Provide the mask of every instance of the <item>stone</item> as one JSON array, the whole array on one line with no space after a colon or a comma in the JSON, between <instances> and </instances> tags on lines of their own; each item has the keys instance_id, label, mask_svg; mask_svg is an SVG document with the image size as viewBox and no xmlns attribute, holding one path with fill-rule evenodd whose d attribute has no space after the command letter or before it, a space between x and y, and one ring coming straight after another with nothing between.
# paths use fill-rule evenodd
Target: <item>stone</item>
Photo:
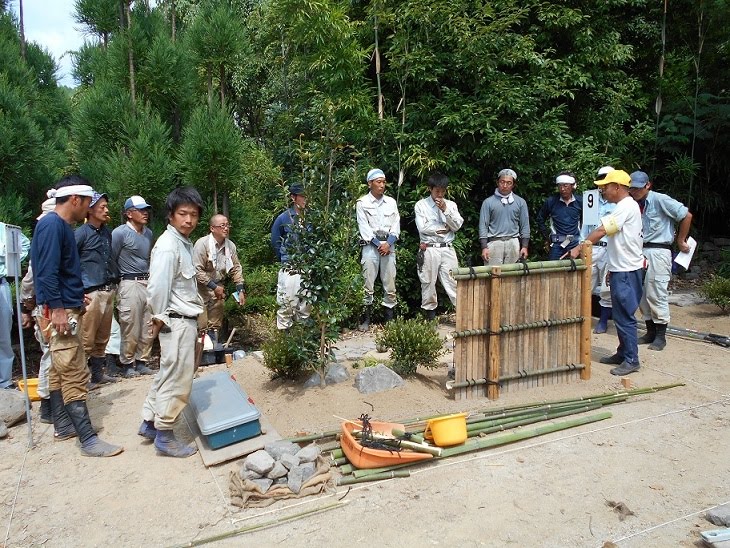
<instances>
[{"instance_id":1,"label":"stone","mask_svg":"<svg viewBox=\"0 0 730 548\"><path fill-rule=\"evenodd\" d=\"M303 463L299 468L302 470L302 482L305 482L315 475L316 471L316 466L314 462Z\"/></svg>"},{"instance_id":2,"label":"stone","mask_svg":"<svg viewBox=\"0 0 730 548\"><path fill-rule=\"evenodd\" d=\"M280 456L279 462L285 466L289 470L299 465L301 460L295 455L286 453Z\"/></svg>"},{"instance_id":3,"label":"stone","mask_svg":"<svg viewBox=\"0 0 730 548\"><path fill-rule=\"evenodd\" d=\"M706 300L697 293L691 292L689 293L674 293L668 296L668 303L681 307L692 306L706 302L704 301Z\"/></svg>"},{"instance_id":4,"label":"stone","mask_svg":"<svg viewBox=\"0 0 730 548\"><path fill-rule=\"evenodd\" d=\"M242 468L241 472L241 476L244 478L249 480L260 479L264 476L252 470L248 470L244 468Z\"/></svg>"},{"instance_id":5,"label":"stone","mask_svg":"<svg viewBox=\"0 0 730 548\"><path fill-rule=\"evenodd\" d=\"M284 464L280 462L276 462L274 466L267 474L267 478L274 480L283 476L286 476L288 472L288 468Z\"/></svg>"},{"instance_id":6,"label":"stone","mask_svg":"<svg viewBox=\"0 0 730 548\"><path fill-rule=\"evenodd\" d=\"M686 272L682 275L682 279L687 280L698 280L700 277L699 273L693 271L689 271L687 272Z\"/></svg>"},{"instance_id":7,"label":"stone","mask_svg":"<svg viewBox=\"0 0 730 548\"><path fill-rule=\"evenodd\" d=\"M267 474L275 465L275 460L266 450L259 450L246 457L244 466L247 470L251 470L263 476Z\"/></svg>"},{"instance_id":8,"label":"stone","mask_svg":"<svg viewBox=\"0 0 730 548\"><path fill-rule=\"evenodd\" d=\"M274 480L274 485L286 485L288 482L288 478L287 476L283 476Z\"/></svg>"},{"instance_id":9,"label":"stone","mask_svg":"<svg viewBox=\"0 0 730 548\"><path fill-rule=\"evenodd\" d=\"M367 394L379 392L399 387L404 385L404 380L399 375L383 364L380 363L373 367L368 367L358 372L355 378L354 384L360 393Z\"/></svg>"},{"instance_id":10,"label":"stone","mask_svg":"<svg viewBox=\"0 0 730 548\"><path fill-rule=\"evenodd\" d=\"M713 242L709 241L705 241L700 244L700 248L704 253L704 251L713 252L718 250L718 248Z\"/></svg>"},{"instance_id":11,"label":"stone","mask_svg":"<svg viewBox=\"0 0 730 548\"><path fill-rule=\"evenodd\" d=\"M284 454L295 455L301 448L300 446L287 440L278 440L265 444L264 449L273 459L280 460Z\"/></svg>"},{"instance_id":12,"label":"stone","mask_svg":"<svg viewBox=\"0 0 730 548\"><path fill-rule=\"evenodd\" d=\"M325 377L325 383L328 385L336 384L347 380L351 377L346 367L338 363L331 363L327 369Z\"/></svg>"},{"instance_id":13,"label":"stone","mask_svg":"<svg viewBox=\"0 0 730 548\"><path fill-rule=\"evenodd\" d=\"M5 423L6 426L12 426L25 418L25 397L23 393L17 390L11 389L0 389L0 421Z\"/></svg>"},{"instance_id":14,"label":"stone","mask_svg":"<svg viewBox=\"0 0 730 548\"><path fill-rule=\"evenodd\" d=\"M321 453L320 447L314 444L310 444L299 451L295 456L299 459L300 463L305 463L314 462Z\"/></svg>"},{"instance_id":15,"label":"stone","mask_svg":"<svg viewBox=\"0 0 730 548\"><path fill-rule=\"evenodd\" d=\"M3 421L0 421L0 439L6 438L8 434L8 430L7 427Z\"/></svg>"},{"instance_id":16,"label":"stone","mask_svg":"<svg viewBox=\"0 0 730 548\"><path fill-rule=\"evenodd\" d=\"M722 248L723 247L730 247L730 239L726 238L714 238L713 241L714 245L715 245Z\"/></svg>"},{"instance_id":17,"label":"stone","mask_svg":"<svg viewBox=\"0 0 730 548\"><path fill-rule=\"evenodd\" d=\"M262 479L258 479L252 480L260 489L262 493L266 493L269 489L273 483L273 480L266 478L260 478Z\"/></svg>"},{"instance_id":18,"label":"stone","mask_svg":"<svg viewBox=\"0 0 730 548\"><path fill-rule=\"evenodd\" d=\"M319 387L321 383L320 382L320 375L318 372L314 372L304 383L303 388L307 389Z\"/></svg>"},{"instance_id":19,"label":"stone","mask_svg":"<svg viewBox=\"0 0 730 548\"><path fill-rule=\"evenodd\" d=\"M253 351L255 352L251 352L251 355L261 363L264 363L264 356L262 351Z\"/></svg>"},{"instance_id":20,"label":"stone","mask_svg":"<svg viewBox=\"0 0 730 548\"><path fill-rule=\"evenodd\" d=\"M301 487L304 482L304 471L301 465L296 467L289 471L287 478L287 484L290 490L296 494L299 494Z\"/></svg>"},{"instance_id":21,"label":"stone","mask_svg":"<svg viewBox=\"0 0 730 548\"><path fill-rule=\"evenodd\" d=\"M730 504L726 504L712 509L707 511L706 515L706 519L715 525L719 526L730 527Z\"/></svg>"}]
</instances>

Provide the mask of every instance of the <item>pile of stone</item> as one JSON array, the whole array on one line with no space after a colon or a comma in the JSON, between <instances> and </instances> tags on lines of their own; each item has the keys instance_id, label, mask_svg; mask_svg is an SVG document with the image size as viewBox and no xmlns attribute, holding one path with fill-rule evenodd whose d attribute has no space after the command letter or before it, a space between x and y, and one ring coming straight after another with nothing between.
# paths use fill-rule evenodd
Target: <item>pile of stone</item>
<instances>
[{"instance_id":1,"label":"pile of stone","mask_svg":"<svg viewBox=\"0 0 730 548\"><path fill-rule=\"evenodd\" d=\"M317 460L321 453L321 448L314 444L301 448L297 444L284 440L279 440L265 445L264 449L255 452L247 456L240 470L240 476L253 482L260 488L262 493L266 493L272 486L285 485L294 493L299 494L303 484L317 473Z\"/></svg>"}]
</instances>

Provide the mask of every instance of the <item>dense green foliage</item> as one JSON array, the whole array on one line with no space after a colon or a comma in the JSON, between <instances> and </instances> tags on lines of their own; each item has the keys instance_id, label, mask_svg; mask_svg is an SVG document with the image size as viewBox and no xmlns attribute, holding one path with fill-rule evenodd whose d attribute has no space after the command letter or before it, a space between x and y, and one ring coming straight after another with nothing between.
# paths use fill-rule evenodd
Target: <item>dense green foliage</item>
<instances>
[{"instance_id":1,"label":"dense green foliage","mask_svg":"<svg viewBox=\"0 0 730 548\"><path fill-rule=\"evenodd\" d=\"M409 376L415 374L418 367L433 368L438 366L438 357L445 353L443 342L434 328L434 322L428 322L418 318L404 319L398 318L385 324L383 330L379 332L376 338L376 343L380 348L391 349L391 368L397 373L403 376Z\"/></svg>"},{"instance_id":2,"label":"dense green foliage","mask_svg":"<svg viewBox=\"0 0 730 548\"><path fill-rule=\"evenodd\" d=\"M700 294L711 303L716 305L724 313L730 312L730 278L727 278L717 275L706 281L700 289Z\"/></svg>"}]
</instances>

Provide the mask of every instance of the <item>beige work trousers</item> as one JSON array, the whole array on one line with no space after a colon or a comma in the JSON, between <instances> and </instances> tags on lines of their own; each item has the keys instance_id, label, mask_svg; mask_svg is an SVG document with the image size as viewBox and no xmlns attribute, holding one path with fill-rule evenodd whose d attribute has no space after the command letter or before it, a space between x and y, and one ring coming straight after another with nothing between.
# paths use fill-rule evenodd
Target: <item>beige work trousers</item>
<instances>
[{"instance_id":1,"label":"beige work trousers","mask_svg":"<svg viewBox=\"0 0 730 548\"><path fill-rule=\"evenodd\" d=\"M508 240L492 240L487 243L487 248L489 251L489 258L487 265L491 266L496 265L517 263L519 258L519 253L520 249L519 244L519 239L515 238L512 238Z\"/></svg>"},{"instance_id":2,"label":"beige work trousers","mask_svg":"<svg viewBox=\"0 0 730 548\"><path fill-rule=\"evenodd\" d=\"M597 246L593 246L592 251L592 264L591 268L592 286L592 294L600 296L599 305L608 309L612 307L610 292L610 287L607 282L608 268L608 255L606 247Z\"/></svg>"},{"instance_id":3,"label":"beige work trousers","mask_svg":"<svg viewBox=\"0 0 730 548\"><path fill-rule=\"evenodd\" d=\"M225 305L225 300L216 298L213 290L206 288L204 292L200 291L202 297L205 305L199 321L199 326L203 329L210 329L220 330L223 324Z\"/></svg>"},{"instance_id":4,"label":"beige work trousers","mask_svg":"<svg viewBox=\"0 0 730 548\"><path fill-rule=\"evenodd\" d=\"M155 428L163 430L171 430L178 417L189 401L195 369L195 345L198 332L197 327L197 321L181 318L169 318L170 333L159 332L159 337L161 352L159 369L155 375L150 389L143 405L142 416L145 421L154 421Z\"/></svg>"},{"instance_id":5,"label":"beige work trousers","mask_svg":"<svg viewBox=\"0 0 730 548\"><path fill-rule=\"evenodd\" d=\"M73 401L85 400L87 396L87 385L90 379L90 373L86 363L86 357L78 330L75 335L70 333L65 335L57 333L51 327L49 344L52 364L49 373L49 385L50 391L61 390L65 405ZM66 309L69 320L74 319L80 323L80 309Z\"/></svg>"},{"instance_id":6,"label":"beige work trousers","mask_svg":"<svg viewBox=\"0 0 730 548\"><path fill-rule=\"evenodd\" d=\"M668 300L669 294L668 286L671 279L672 255L670 249L654 248L644 248L643 252L647 262L647 268L644 280L643 291L640 307L644 321L651 320L658 324L670 324L670 312Z\"/></svg>"},{"instance_id":7,"label":"beige work trousers","mask_svg":"<svg viewBox=\"0 0 730 548\"><path fill-rule=\"evenodd\" d=\"M370 244L362 248L361 264L364 281L364 304L368 306L372 305L374 300L374 284L379 275L383 288L383 298L382 305L389 308L393 308L397 305L396 286L396 255L394 247L389 255L381 256L376 248Z\"/></svg>"},{"instance_id":8,"label":"beige work trousers","mask_svg":"<svg viewBox=\"0 0 730 548\"><path fill-rule=\"evenodd\" d=\"M437 279L440 281L452 304L456 306L456 281L449 275L450 271L458 268L458 260L455 251L452 247L427 247L425 251L423 268L418 273L419 279L421 283L422 300L421 308L425 310L435 310L438 305L436 286Z\"/></svg>"},{"instance_id":9,"label":"beige work trousers","mask_svg":"<svg viewBox=\"0 0 730 548\"><path fill-rule=\"evenodd\" d=\"M105 357L105 349L110 337L116 291L103 291L97 290L86 295L91 299L87 305L86 312L83 316L81 326L81 340L87 357L96 357L101 358Z\"/></svg>"},{"instance_id":10,"label":"beige work trousers","mask_svg":"<svg viewBox=\"0 0 730 548\"><path fill-rule=\"evenodd\" d=\"M119 285L117 298L118 321L120 326L121 342L120 362L126 366L134 366L136 359L145 362L149 361L153 341L149 333L149 327L151 316L147 306L147 280L122 280Z\"/></svg>"}]
</instances>

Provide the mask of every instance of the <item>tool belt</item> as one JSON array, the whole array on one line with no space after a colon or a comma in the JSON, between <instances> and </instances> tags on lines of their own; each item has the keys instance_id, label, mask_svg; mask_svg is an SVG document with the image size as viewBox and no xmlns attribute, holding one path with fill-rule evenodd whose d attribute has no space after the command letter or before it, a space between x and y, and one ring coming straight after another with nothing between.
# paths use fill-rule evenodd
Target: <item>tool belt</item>
<instances>
[{"instance_id":1,"label":"tool belt","mask_svg":"<svg viewBox=\"0 0 730 548\"><path fill-rule=\"evenodd\" d=\"M650 242L646 242L643 244L643 248L656 248L663 249L672 250L672 244L654 243Z\"/></svg>"},{"instance_id":2,"label":"tool belt","mask_svg":"<svg viewBox=\"0 0 730 548\"><path fill-rule=\"evenodd\" d=\"M168 315L169 318L178 319L183 319L188 320L197 321L197 316L188 316L180 314L174 312L170 312Z\"/></svg>"},{"instance_id":3,"label":"tool belt","mask_svg":"<svg viewBox=\"0 0 730 548\"><path fill-rule=\"evenodd\" d=\"M110 284L105 284L91 287L85 290L85 293L90 293L96 291L109 292L117 290L117 284L109 283Z\"/></svg>"},{"instance_id":4,"label":"tool belt","mask_svg":"<svg viewBox=\"0 0 730 548\"><path fill-rule=\"evenodd\" d=\"M149 273L135 273L133 274L123 274L121 277L122 280L148 280L149 278Z\"/></svg>"},{"instance_id":5,"label":"tool belt","mask_svg":"<svg viewBox=\"0 0 730 548\"><path fill-rule=\"evenodd\" d=\"M607 242L601 241L599 241L592 245L602 247L607 247Z\"/></svg>"},{"instance_id":6,"label":"tool belt","mask_svg":"<svg viewBox=\"0 0 730 548\"><path fill-rule=\"evenodd\" d=\"M488 242L495 241L508 241L519 238L516 234L515 236L510 236L492 237L488 237L487 240Z\"/></svg>"},{"instance_id":7,"label":"tool belt","mask_svg":"<svg viewBox=\"0 0 730 548\"><path fill-rule=\"evenodd\" d=\"M379 230L374 232L375 237L379 240L382 241L386 241L388 237L388 232L386 231Z\"/></svg>"},{"instance_id":8,"label":"tool belt","mask_svg":"<svg viewBox=\"0 0 730 548\"><path fill-rule=\"evenodd\" d=\"M569 242L573 241L576 237L573 235L550 234L550 242L553 243L562 243L567 240Z\"/></svg>"},{"instance_id":9,"label":"tool belt","mask_svg":"<svg viewBox=\"0 0 730 548\"><path fill-rule=\"evenodd\" d=\"M426 247L443 248L453 247L454 246L450 243L423 243Z\"/></svg>"}]
</instances>

